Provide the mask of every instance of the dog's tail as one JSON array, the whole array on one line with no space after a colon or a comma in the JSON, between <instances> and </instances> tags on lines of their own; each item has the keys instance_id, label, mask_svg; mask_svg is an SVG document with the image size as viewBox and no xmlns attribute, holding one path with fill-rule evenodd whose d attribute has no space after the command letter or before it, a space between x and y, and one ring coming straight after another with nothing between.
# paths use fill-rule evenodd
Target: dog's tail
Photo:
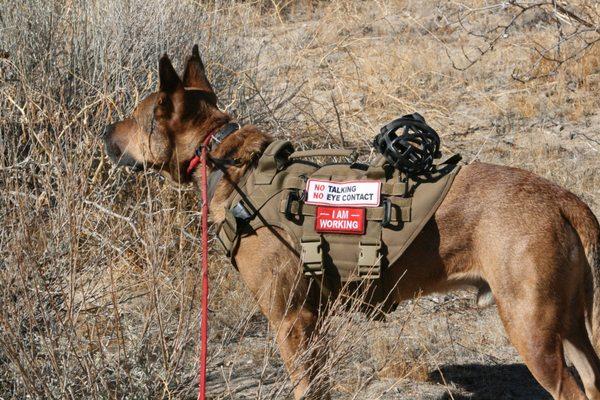
<instances>
[{"instance_id":1,"label":"dog's tail","mask_svg":"<svg viewBox=\"0 0 600 400\"><path fill-rule=\"evenodd\" d=\"M589 269L586 274L585 291L586 289L586 325L592 343L596 351L596 354L600 355L600 224L589 207L573 194L569 193L568 200L563 203L561 209L563 214L577 232L583 246L588 263Z\"/></svg>"}]
</instances>

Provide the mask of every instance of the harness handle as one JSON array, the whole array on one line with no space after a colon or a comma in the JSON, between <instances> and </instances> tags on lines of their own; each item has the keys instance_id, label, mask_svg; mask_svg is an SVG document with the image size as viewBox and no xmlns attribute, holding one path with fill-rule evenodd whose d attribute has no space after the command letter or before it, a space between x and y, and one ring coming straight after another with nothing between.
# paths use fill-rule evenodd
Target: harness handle
<instances>
[{"instance_id":1,"label":"harness handle","mask_svg":"<svg viewBox=\"0 0 600 400\"><path fill-rule=\"evenodd\" d=\"M349 158L354 162L358 159L358 154L355 150L345 149L315 149L313 150L297 151L293 153L289 156L289 159L293 159L315 157L325 156L326 157L336 157L336 156Z\"/></svg>"}]
</instances>

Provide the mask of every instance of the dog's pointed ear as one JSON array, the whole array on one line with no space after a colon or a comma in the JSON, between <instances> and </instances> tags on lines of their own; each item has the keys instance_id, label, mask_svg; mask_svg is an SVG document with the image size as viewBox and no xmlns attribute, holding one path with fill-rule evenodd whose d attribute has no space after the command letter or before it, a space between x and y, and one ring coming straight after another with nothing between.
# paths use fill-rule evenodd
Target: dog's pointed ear
<instances>
[{"instance_id":1,"label":"dog's pointed ear","mask_svg":"<svg viewBox=\"0 0 600 400\"><path fill-rule=\"evenodd\" d=\"M188 60L186 66L183 77L183 83L185 87L202 90L210 96L212 103L216 105L217 99L213 89L207 77L204 65L199 55L198 45L193 45L192 54Z\"/></svg>"},{"instance_id":2,"label":"dog's pointed ear","mask_svg":"<svg viewBox=\"0 0 600 400\"><path fill-rule=\"evenodd\" d=\"M183 113L184 103L184 87L182 82L174 68L168 56L164 54L159 61L159 90L157 102L154 111L156 119L160 122L173 121L177 121Z\"/></svg>"},{"instance_id":3,"label":"dog's pointed ear","mask_svg":"<svg viewBox=\"0 0 600 400\"><path fill-rule=\"evenodd\" d=\"M174 93L178 89L184 87L167 54L164 54L161 58L159 62L159 91L169 94Z\"/></svg>"}]
</instances>

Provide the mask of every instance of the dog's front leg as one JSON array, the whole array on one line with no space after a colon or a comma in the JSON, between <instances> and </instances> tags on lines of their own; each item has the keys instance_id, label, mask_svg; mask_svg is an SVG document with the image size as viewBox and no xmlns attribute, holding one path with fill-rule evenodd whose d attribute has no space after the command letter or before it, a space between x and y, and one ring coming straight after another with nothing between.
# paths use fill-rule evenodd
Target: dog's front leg
<instances>
[{"instance_id":1,"label":"dog's front leg","mask_svg":"<svg viewBox=\"0 0 600 400\"><path fill-rule=\"evenodd\" d=\"M256 234L245 238L241 241L235 257L240 273L247 287L251 290L259 304L261 310L268 320L277 341L281 356L290 375L294 388L294 395L297 400L329 399L328 377L322 369L326 355L326 346L315 337L316 328L319 315L318 294L316 288L309 285L309 280L304 277L298 259L291 250L281 242L279 238L288 236L282 231L280 237L276 237L266 229L259 229Z\"/></svg>"},{"instance_id":2,"label":"dog's front leg","mask_svg":"<svg viewBox=\"0 0 600 400\"><path fill-rule=\"evenodd\" d=\"M276 333L276 338L281 355L294 385L294 398L299 399L329 399L328 374L322 369L326 356L326 349L324 345L315 335L317 320L317 314L305 306L295 310L291 310L278 322L275 317L269 322Z\"/></svg>"}]
</instances>

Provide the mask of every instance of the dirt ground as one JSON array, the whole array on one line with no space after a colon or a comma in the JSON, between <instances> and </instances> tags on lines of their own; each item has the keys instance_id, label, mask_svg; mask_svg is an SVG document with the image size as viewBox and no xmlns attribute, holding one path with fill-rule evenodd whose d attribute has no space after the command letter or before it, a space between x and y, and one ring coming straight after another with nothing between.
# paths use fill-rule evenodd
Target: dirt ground
<instances>
[{"instance_id":1,"label":"dirt ground","mask_svg":"<svg viewBox=\"0 0 600 400\"><path fill-rule=\"evenodd\" d=\"M29 2L13 7L0 5L0 139L0 192L0 398L195 398L199 321L199 206L194 188L179 188L150 173L138 175L111 166L103 153L99 134L105 124L126 116L138 101L156 88L156 59L167 50L179 69L194 43L198 43L221 106L244 123L253 123L278 138L289 138L299 148L346 146L360 150L362 161L371 158L369 143L382 125L406 113L420 112L441 135L444 154L460 153L466 162L484 161L529 169L575 192L600 216L600 43L560 66L539 58L535 45L551 46L557 38L556 13L543 9L525 13L485 52L485 40L465 30L483 30L509 22L517 11L509 7L478 0L463 3L428 0L207 2L132 1ZM495 308L477 309L474 292L467 290L406 301L384 321L372 321L359 312L336 315L332 323L341 333L330 346L333 399L548 399L507 339ZM288 399L292 389L266 322L225 257L211 253L209 388L210 399ZM566 31L579 23L559 12ZM573 11L586 4L598 13L596 2L574 1ZM578 44L565 43L560 50L566 54ZM539 77L526 82L518 81L530 73ZM466 70L459 69L475 59L479 61Z\"/></svg>"},{"instance_id":2,"label":"dirt ground","mask_svg":"<svg viewBox=\"0 0 600 400\"><path fill-rule=\"evenodd\" d=\"M450 295L425 297L417 301L406 302L384 322L362 321L358 318L351 326L356 342L340 369L333 369L333 399L551 399L535 381L507 339L494 307L480 310L473 303L473 293L466 292ZM210 393L217 398L251 399L258 398L288 398L281 394L284 373L277 355L266 362L262 353L259 359L235 353L244 351L237 348L263 348L270 338L265 328L257 333L225 348L226 355L218 362L223 370L211 373ZM229 389L223 394L224 385ZM259 321L263 327L267 321ZM257 368L262 372L258 377Z\"/></svg>"}]
</instances>

